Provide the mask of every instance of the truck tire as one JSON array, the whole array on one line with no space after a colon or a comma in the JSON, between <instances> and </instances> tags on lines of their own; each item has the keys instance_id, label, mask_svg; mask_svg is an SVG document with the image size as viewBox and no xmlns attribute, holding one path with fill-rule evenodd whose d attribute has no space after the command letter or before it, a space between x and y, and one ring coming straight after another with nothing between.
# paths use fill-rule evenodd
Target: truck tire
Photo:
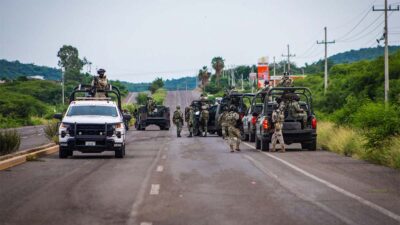
<instances>
[{"instance_id":1,"label":"truck tire","mask_svg":"<svg viewBox=\"0 0 400 225\"><path fill-rule=\"evenodd\" d=\"M310 151L316 151L317 149L317 145L316 140L312 140L314 141L304 143L303 145L302 143L302 148L308 149Z\"/></svg>"},{"instance_id":2,"label":"truck tire","mask_svg":"<svg viewBox=\"0 0 400 225\"><path fill-rule=\"evenodd\" d=\"M60 148L59 151L59 158L63 159L68 157L69 155L69 150L66 148Z\"/></svg>"},{"instance_id":3,"label":"truck tire","mask_svg":"<svg viewBox=\"0 0 400 225\"><path fill-rule=\"evenodd\" d=\"M257 138L259 137L255 136L255 143L256 149L260 149L261 147L261 141Z\"/></svg>"},{"instance_id":4,"label":"truck tire","mask_svg":"<svg viewBox=\"0 0 400 225\"><path fill-rule=\"evenodd\" d=\"M252 133L250 130L249 135L249 142L255 142L255 133Z\"/></svg>"},{"instance_id":5,"label":"truck tire","mask_svg":"<svg viewBox=\"0 0 400 225\"><path fill-rule=\"evenodd\" d=\"M267 139L263 139L263 137L260 142L261 142L261 151L269 151L269 142L271 142Z\"/></svg>"},{"instance_id":6,"label":"truck tire","mask_svg":"<svg viewBox=\"0 0 400 225\"><path fill-rule=\"evenodd\" d=\"M123 158L125 154L125 147L122 147L115 150L115 158Z\"/></svg>"},{"instance_id":7,"label":"truck tire","mask_svg":"<svg viewBox=\"0 0 400 225\"><path fill-rule=\"evenodd\" d=\"M220 129L218 130L217 131L218 136L220 136L221 138L222 134L222 130Z\"/></svg>"},{"instance_id":8,"label":"truck tire","mask_svg":"<svg viewBox=\"0 0 400 225\"><path fill-rule=\"evenodd\" d=\"M245 141L249 141L249 134L244 133L243 136L242 140Z\"/></svg>"}]
</instances>

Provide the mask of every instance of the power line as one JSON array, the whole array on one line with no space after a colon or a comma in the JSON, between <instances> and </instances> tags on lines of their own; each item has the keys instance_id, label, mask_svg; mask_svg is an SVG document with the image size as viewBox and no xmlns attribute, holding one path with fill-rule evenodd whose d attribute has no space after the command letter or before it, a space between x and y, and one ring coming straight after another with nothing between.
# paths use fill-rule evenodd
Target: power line
<instances>
[{"instance_id":1,"label":"power line","mask_svg":"<svg viewBox=\"0 0 400 225\"><path fill-rule=\"evenodd\" d=\"M365 37L364 31L369 31L365 33L370 33L375 31L377 29L384 23L383 21L380 23L375 27L371 30L368 30L368 28L369 28L375 24L375 23L379 21L379 20L382 16L383 15L379 15L371 24L365 27L365 28L355 35L351 37L346 38L339 41L337 42L353 42Z\"/></svg>"},{"instance_id":2,"label":"power line","mask_svg":"<svg viewBox=\"0 0 400 225\"><path fill-rule=\"evenodd\" d=\"M364 21L371 11L368 8L368 10L358 23L351 29L346 33L340 37L336 39L339 41L346 37L350 34Z\"/></svg>"}]
</instances>

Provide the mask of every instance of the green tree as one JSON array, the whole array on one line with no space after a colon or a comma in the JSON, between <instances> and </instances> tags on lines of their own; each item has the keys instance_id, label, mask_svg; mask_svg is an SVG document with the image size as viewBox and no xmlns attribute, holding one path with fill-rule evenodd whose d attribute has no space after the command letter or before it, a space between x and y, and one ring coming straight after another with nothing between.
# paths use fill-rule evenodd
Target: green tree
<instances>
[{"instance_id":1,"label":"green tree","mask_svg":"<svg viewBox=\"0 0 400 225\"><path fill-rule=\"evenodd\" d=\"M207 66L203 66L202 69L199 70L198 75L198 79L201 83L201 88L204 90L208 83L209 78L210 76L210 72L209 74Z\"/></svg>"},{"instance_id":2,"label":"green tree","mask_svg":"<svg viewBox=\"0 0 400 225\"><path fill-rule=\"evenodd\" d=\"M149 88L149 90L150 90L152 94L156 92L159 89L163 87L164 87L164 80L163 82L162 78L156 78L151 84Z\"/></svg>"},{"instance_id":3,"label":"green tree","mask_svg":"<svg viewBox=\"0 0 400 225\"><path fill-rule=\"evenodd\" d=\"M78 49L72 46L68 45L63 45L60 49L57 54L59 58L59 60L58 65L63 68L64 68L65 74L65 81L76 81L81 82L83 78L80 73L83 67L85 62L87 62L86 58L84 63L84 61L79 58L79 54Z\"/></svg>"},{"instance_id":4,"label":"green tree","mask_svg":"<svg viewBox=\"0 0 400 225\"><path fill-rule=\"evenodd\" d=\"M224 60L223 58L218 56L219 57L214 57L211 62L211 64L213 68L216 72L216 81L218 88L220 84L220 78L225 65L224 64Z\"/></svg>"}]
</instances>

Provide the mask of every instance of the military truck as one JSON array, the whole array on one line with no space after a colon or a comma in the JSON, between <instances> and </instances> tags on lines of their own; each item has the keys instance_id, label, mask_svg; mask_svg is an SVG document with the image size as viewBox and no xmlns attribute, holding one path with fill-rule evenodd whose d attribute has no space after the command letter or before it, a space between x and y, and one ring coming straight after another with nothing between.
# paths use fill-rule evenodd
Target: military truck
<instances>
[{"instance_id":1,"label":"military truck","mask_svg":"<svg viewBox=\"0 0 400 225\"><path fill-rule=\"evenodd\" d=\"M243 130L244 132L242 121L242 119L245 115L248 109L255 94L249 93L239 93L234 91L230 91L227 95L223 97L218 106L215 113L215 117L216 119L215 124L215 128L219 136L222 136L222 131L221 126L217 123L218 119L223 112L223 107L226 106L229 108L231 104L232 105L236 106L238 112L240 116L240 124L239 122L238 127L240 130L242 135L242 139L245 139Z\"/></svg>"},{"instance_id":2,"label":"military truck","mask_svg":"<svg viewBox=\"0 0 400 225\"><path fill-rule=\"evenodd\" d=\"M146 105L143 106L140 106L135 114L136 121L135 122L135 128L138 130L145 130L147 126L151 125L155 125L159 127L161 131L162 130L169 130L170 126L170 108L162 105L156 105L154 111L152 112L148 112L148 109Z\"/></svg>"},{"instance_id":3,"label":"military truck","mask_svg":"<svg viewBox=\"0 0 400 225\"><path fill-rule=\"evenodd\" d=\"M303 149L307 149L312 151L316 151L317 133L316 129L317 125L317 120L313 110L311 91L307 88L303 87L279 87L277 88L273 88L268 91L264 99L262 112L258 115L255 127L256 127L255 144L257 149L261 149L263 151L268 151L272 136L274 132L274 125L272 121L272 115L274 108L277 108L279 103L277 100L282 100L283 96L297 95L300 99L299 104L302 109L307 113L307 122L304 126L300 120L292 117L289 113L289 109L285 108L285 119L282 131L285 143L286 144L301 143Z\"/></svg>"},{"instance_id":4,"label":"military truck","mask_svg":"<svg viewBox=\"0 0 400 225\"><path fill-rule=\"evenodd\" d=\"M123 158L125 154L125 141L127 129L126 125L132 117L128 114L123 114L121 107L121 96L120 92L117 88L110 85L106 90L95 90L98 92L104 92L106 97L93 97L93 87L90 85L78 85L72 92L70 96L70 104L64 116L61 114L55 114L54 118L61 120L58 131L59 139L59 158L66 158L73 155L73 151L79 151L85 153L99 153L105 151L115 151L115 158ZM114 97L116 101L113 100L109 95Z\"/></svg>"}]
</instances>

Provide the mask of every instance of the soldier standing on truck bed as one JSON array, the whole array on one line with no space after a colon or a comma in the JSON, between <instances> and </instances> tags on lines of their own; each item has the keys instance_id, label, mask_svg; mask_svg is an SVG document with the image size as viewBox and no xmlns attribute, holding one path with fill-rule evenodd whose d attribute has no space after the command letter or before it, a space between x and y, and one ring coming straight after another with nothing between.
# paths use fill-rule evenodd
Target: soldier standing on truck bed
<instances>
[{"instance_id":1,"label":"soldier standing on truck bed","mask_svg":"<svg viewBox=\"0 0 400 225\"><path fill-rule=\"evenodd\" d=\"M285 152L285 146L282 131L284 119L284 115L283 111L279 108L275 110L274 109L272 116L272 121L274 124L274 134L273 134L271 139L272 145L272 150L270 151L275 152L276 150L276 145L278 141L281 146L281 152Z\"/></svg>"},{"instance_id":2,"label":"soldier standing on truck bed","mask_svg":"<svg viewBox=\"0 0 400 225\"><path fill-rule=\"evenodd\" d=\"M301 108L299 103L300 99L301 98L297 95L293 95L291 101L289 101L288 105L289 115L295 120L301 120L303 129L306 128L307 124L307 113Z\"/></svg>"},{"instance_id":3,"label":"soldier standing on truck bed","mask_svg":"<svg viewBox=\"0 0 400 225\"><path fill-rule=\"evenodd\" d=\"M241 142L241 136L240 131L237 127L238 119L239 121L240 117L238 113L236 111L236 107L233 105L231 105L229 110L230 110L226 117L226 120L228 124L229 141L229 145L231 150L231 152L237 151L241 151L239 147Z\"/></svg>"},{"instance_id":4,"label":"soldier standing on truck bed","mask_svg":"<svg viewBox=\"0 0 400 225\"><path fill-rule=\"evenodd\" d=\"M176 125L177 129L177 137L181 137L181 132L183 124L184 119L183 118L183 114L180 110L180 106L178 106L180 105L176 106L176 109L173 115L173 123Z\"/></svg>"},{"instance_id":5,"label":"soldier standing on truck bed","mask_svg":"<svg viewBox=\"0 0 400 225\"><path fill-rule=\"evenodd\" d=\"M94 76L91 85L95 90L92 91L94 95L94 97L107 97L105 92L103 91L106 90L108 86L108 82L107 78L105 74L106 71L104 69L100 69L97 71L98 75L99 76Z\"/></svg>"},{"instance_id":6,"label":"soldier standing on truck bed","mask_svg":"<svg viewBox=\"0 0 400 225\"><path fill-rule=\"evenodd\" d=\"M147 98L146 109L147 107L147 111L150 115L151 114L154 112L156 106L155 105L153 98L150 96Z\"/></svg>"},{"instance_id":7,"label":"soldier standing on truck bed","mask_svg":"<svg viewBox=\"0 0 400 225\"><path fill-rule=\"evenodd\" d=\"M293 87L294 85L293 86L293 81L290 77L288 72L285 72L281 81L279 82L278 87Z\"/></svg>"}]
</instances>

